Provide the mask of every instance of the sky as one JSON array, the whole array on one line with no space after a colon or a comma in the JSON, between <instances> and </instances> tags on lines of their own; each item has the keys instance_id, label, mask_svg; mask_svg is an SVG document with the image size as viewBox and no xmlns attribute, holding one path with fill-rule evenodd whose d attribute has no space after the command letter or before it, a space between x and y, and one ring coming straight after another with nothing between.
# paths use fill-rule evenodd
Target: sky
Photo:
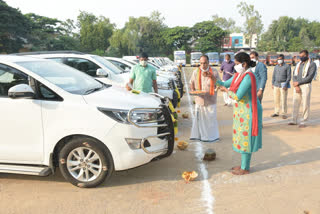
<instances>
[{"instance_id":1,"label":"sky","mask_svg":"<svg viewBox=\"0 0 320 214\"><path fill-rule=\"evenodd\" d=\"M221 17L230 18L236 20L236 25L242 27L244 20L239 14L237 7L240 0L178 0L87 0L4 0L9 6L20 9L23 14L28 13L34 13L40 15L58 19L63 21L67 19L76 20L80 10L92 13L97 16L101 15L109 18L111 22L116 24L117 28L122 28L130 16L136 17L143 16L149 16L151 12L157 10L164 16L166 25L170 27L181 26L186 26L190 27L199 22L203 21L210 20L212 15L216 14ZM312 21L320 21L320 0L269 0L265 1L259 0L244 0L246 3L254 5L261 15L265 31L273 20L277 19L281 16L300 17L306 18Z\"/></svg>"}]
</instances>

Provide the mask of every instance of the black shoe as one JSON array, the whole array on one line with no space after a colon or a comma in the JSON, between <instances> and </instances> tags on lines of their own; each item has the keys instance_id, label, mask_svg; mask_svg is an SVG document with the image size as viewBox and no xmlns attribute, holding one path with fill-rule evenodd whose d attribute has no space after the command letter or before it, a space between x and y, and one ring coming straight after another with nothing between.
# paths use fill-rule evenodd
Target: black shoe
<instances>
[{"instance_id":1,"label":"black shoe","mask_svg":"<svg viewBox=\"0 0 320 214\"><path fill-rule=\"evenodd\" d=\"M272 114L271 117L278 117L280 115L276 114Z\"/></svg>"},{"instance_id":2,"label":"black shoe","mask_svg":"<svg viewBox=\"0 0 320 214\"><path fill-rule=\"evenodd\" d=\"M286 115L282 115L282 119L287 119L288 117Z\"/></svg>"}]
</instances>

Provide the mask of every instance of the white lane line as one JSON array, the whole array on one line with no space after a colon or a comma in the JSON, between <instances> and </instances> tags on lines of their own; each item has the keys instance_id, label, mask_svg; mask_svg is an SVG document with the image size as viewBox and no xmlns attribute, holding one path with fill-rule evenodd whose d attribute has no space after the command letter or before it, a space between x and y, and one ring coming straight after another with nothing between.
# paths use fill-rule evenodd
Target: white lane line
<instances>
[{"instance_id":1,"label":"white lane line","mask_svg":"<svg viewBox=\"0 0 320 214\"><path fill-rule=\"evenodd\" d=\"M213 205L215 200L213 196L212 191L210 184L208 180L208 172L205 165L202 160L204 154L203 150L203 146L201 142L196 142L195 147L196 148L195 155L198 160L198 167L203 178L202 183L202 187L201 200L206 204L204 205L206 208L207 214L214 214L213 209ZM192 104L191 99L189 93L189 85L186 79L185 71L183 68L183 73L184 77L186 92L188 99L189 106L191 117L193 122L195 118Z\"/></svg>"}]
</instances>

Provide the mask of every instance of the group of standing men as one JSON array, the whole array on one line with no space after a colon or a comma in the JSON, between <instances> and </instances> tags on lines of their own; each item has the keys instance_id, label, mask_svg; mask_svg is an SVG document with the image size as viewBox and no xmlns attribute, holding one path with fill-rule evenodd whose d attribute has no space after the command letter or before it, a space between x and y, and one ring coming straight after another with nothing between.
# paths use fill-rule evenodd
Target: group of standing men
<instances>
[{"instance_id":1,"label":"group of standing men","mask_svg":"<svg viewBox=\"0 0 320 214\"><path fill-rule=\"evenodd\" d=\"M299 128L304 128L308 119L310 110L310 102L312 85L311 84L317 73L317 61L313 62L310 60L308 50L302 50L299 55L301 60L296 66L292 75L291 66L284 62L284 55L281 53L278 57L278 63L274 68L272 79L272 86L274 97L274 113L270 117L281 117L283 120L288 118L287 105L288 89L292 88L290 83L293 79L293 104L292 121L287 125L299 125ZM198 140L205 142L214 142L219 140L219 133L217 125L216 112L217 93L213 95L208 94L205 96L200 96L195 98L196 105L195 118L191 134L191 139ZM202 78L201 87L209 90L210 84L215 84L210 81L212 75L218 79L219 79L218 71L214 68L210 68L208 58L204 56L200 60L200 67L193 72L190 83L191 87L191 90L197 90L197 85L199 85L199 78ZM262 102L268 76L267 72L267 68L265 64L259 61L259 54L254 51L249 54L252 61L256 62L256 66L251 69L256 79L257 97L261 104ZM232 78L236 72L235 69L235 63L229 54L225 54L225 59L222 63L220 69L220 73L222 73L222 81L225 82ZM230 106L233 104L234 100L230 98L227 92L223 92L224 104L226 106ZM302 102L302 119L300 123L298 121L299 110ZM204 72L205 76L200 74Z\"/></svg>"}]
</instances>

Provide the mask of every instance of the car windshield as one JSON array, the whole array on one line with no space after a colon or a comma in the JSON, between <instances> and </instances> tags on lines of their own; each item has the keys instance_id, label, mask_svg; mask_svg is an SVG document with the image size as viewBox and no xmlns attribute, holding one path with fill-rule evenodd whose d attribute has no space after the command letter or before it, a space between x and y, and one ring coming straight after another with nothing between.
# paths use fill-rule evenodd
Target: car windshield
<instances>
[{"instance_id":1,"label":"car windshield","mask_svg":"<svg viewBox=\"0 0 320 214\"><path fill-rule=\"evenodd\" d=\"M186 58L186 56L184 55L175 55L175 59L178 60L185 60Z\"/></svg>"},{"instance_id":2,"label":"car windshield","mask_svg":"<svg viewBox=\"0 0 320 214\"><path fill-rule=\"evenodd\" d=\"M106 59L102 58L104 57L96 56L92 56L92 58L96 60L104 66L110 70L115 74L120 74L124 71L121 70L113 64Z\"/></svg>"},{"instance_id":3,"label":"car windshield","mask_svg":"<svg viewBox=\"0 0 320 214\"><path fill-rule=\"evenodd\" d=\"M218 60L219 59L219 55L216 53L209 53L207 54L210 60Z\"/></svg>"},{"instance_id":4,"label":"car windshield","mask_svg":"<svg viewBox=\"0 0 320 214\"><path fill-rule=\"evenodd\" d=\"M135 65L133 62L123 59L124 61L132 65Z\"/></svg>"},{"instance_id":5,"label":"car windshield","mask_svg":"<svg viewBox=\"0 0 320 214\"><path fill-rule=\"evenodd\" d=\"M202 55L201 53L192 53L191 56L192 59L195 60L199 60Z\"/></svg>"},{"instance_id":6,"label":"car windshield","mask_svg":"<svg viewBox=\"0 0 320 214\"><path fill-rule=\"evenodd\" d=\"M104 85L94 79L90 76L71 67L67 66L63 64L47 60L49 61L31 61L17 62L17 64L29 70L45 79L55 85L70 93L74 94L83 95L88 94L97 90L104 88Z\"/></svg>"}]
</instances>

